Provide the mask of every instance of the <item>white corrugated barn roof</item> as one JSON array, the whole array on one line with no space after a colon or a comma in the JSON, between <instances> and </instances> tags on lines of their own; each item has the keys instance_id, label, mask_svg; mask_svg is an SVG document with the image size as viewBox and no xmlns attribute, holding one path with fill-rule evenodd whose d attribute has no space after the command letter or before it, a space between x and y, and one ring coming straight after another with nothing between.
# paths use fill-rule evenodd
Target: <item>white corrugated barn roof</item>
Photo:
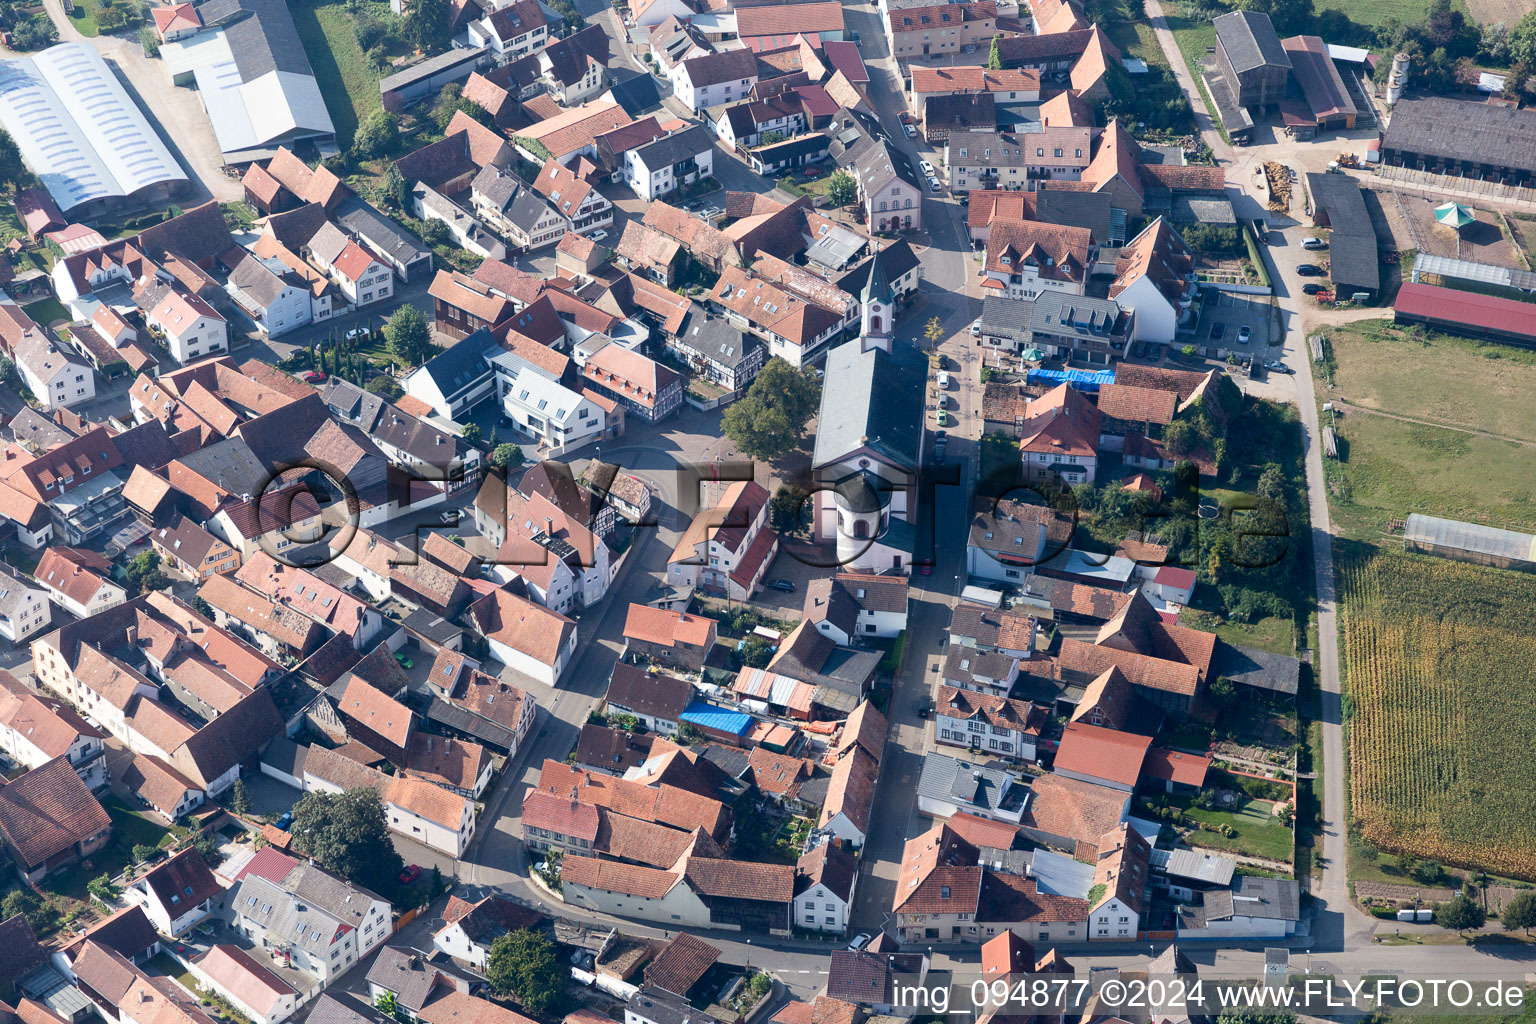
<instances>
[{"instance_id":1,"label":"white corrugated barn roof","mask_svg":"<svg viewBox=\"0 0 1536 1024\"><path fill-rule=\"evenodd\" d=\"M98 53L84 43L63 43L30 56L0 60L0 124L16 141L26 161L63 212L95 199L130 195L146 187L169 181L185 181L187 177Z\"/></svg>"}]
</instances>

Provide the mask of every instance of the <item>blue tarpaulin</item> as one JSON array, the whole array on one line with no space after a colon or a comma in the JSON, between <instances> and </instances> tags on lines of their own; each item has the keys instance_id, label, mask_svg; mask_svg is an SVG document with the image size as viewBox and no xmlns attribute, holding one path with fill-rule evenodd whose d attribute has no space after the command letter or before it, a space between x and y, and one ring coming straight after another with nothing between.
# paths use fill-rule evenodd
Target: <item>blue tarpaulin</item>
<instances>
[{"instance_id":1,"label":"blue tarpaulin","mask_svg":"<svg viewBox=\"0 0 1536 1024\"><path fill-rule=\"evenodd\" d=\"M1083 391L1097 391L1103 384L1111 384L1115 382L1115 374L1113 370L1091 372L1077 369L1062 370L1032 369L1028 372L1028 383L1060 384L1066 382Z\"/></svg>"},{"instance_id":2,"label":"blue tarpaulin","mask_svg":"<svg viewBox=\"0 0 1536 1024\"><path fill-rule=\"evenodd\" d=\"M695 701L690 703L679 719L699 727L738 737L744 735L751 727L754 717L745 713L717 707L700 701Z\"/></svg>"}]
</instances>

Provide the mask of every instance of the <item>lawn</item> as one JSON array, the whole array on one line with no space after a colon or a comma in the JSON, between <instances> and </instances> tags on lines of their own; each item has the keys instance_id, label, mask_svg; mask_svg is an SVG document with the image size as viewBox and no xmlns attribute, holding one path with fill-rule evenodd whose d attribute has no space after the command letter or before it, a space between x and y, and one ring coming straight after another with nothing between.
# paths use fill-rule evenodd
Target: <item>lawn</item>
<instances>
[{"instance_id":1,"label":"lawn","mask_svg":"<svg viewBox=\"0 0 1536 1024\"><path fill-rule=\"evenodd\" d=\"M1396 19L1405 24L1415 24L1422 21L1430 5L1428 0L1373 0L1369 3L1362 3L1357 0L1316 0L1315 9L1320 12L1327 9L1341 10L1357 23L1374 27L1385 26L1389 20ZM1466 14L1468 10L1464 0L1452 0L1452 7Z\"/></svg>"},{"instance_id":2,"label":"lawn","mask_svg":"<svg viewBox=\"0 0 1536 1024\"><path fill-rule=\"evenodd\" d=\"M1222 850L1237 854L1289 863L1292 858L1293 832L1270 813L1272 802L1242 798L1238 811L1206 810L1191 805L1183 812L1186 820L1215 826L1230 824L1235 834L1229 837L1215 832L1196 829L1187 835L1186 840L1191 846Z\"/></svg>"},{"instance_id":3,"label":"lawn","mask_svg":"<svg viewBox=\"0 0 1536 1024\"><path fill-rule=\"evenodd\" d=\"M73 319L69 309L55 298L50 297L27 304L23 307L23 311L40 325L48 326L57 321L69 321Z\"/></svg>"},{"instance_id":4,"label":"lawn","mask_svg":"<svg viewBox=\"0 0 1536 1024\"><path fill-rule=\"evenodd\" d=\"M1415 512L1524 529L1536 529L1536 448L1354 411L1338 420L1340 461L1329 465L1336 523L1349 535L1359 538L1380 537L1390 519L1401 519Z\"/></svg>"},{"instance_id":5,"label":"lawn","mask_svg":"<svg viewBox=\"0 0 1536 1024\"><path fill-rule=\"evenodd\" d=\"M1268 616L1259 618L1252 622L1231 621L1200 609L1199 605L1205 596L1212 596L1219 602L1219 595L1213 594L1208 587L1201 587L1193 598L1191 606L1180 617L1180 624L1215 634L1227 643L1295 657L1296 649L1296 630L1293 621L1288 618Z\"/></svg>"},{"instance_id":6,"label":"lawn","mask_svg":"<svg viewBox=\"0 0 1536 1024\"><path fill-rule=\"evenodd\" d=\"M1536 418L1531 415L1530 396L1536 393L1536 352L1433 333L1416 340L1387 320L1365 321L1328 332L1335 372L1335 393L1355 405L1536 441Z\"/></svg>"},{"instance_id":7,"label":"lawn","mask_svg":"<svg viewBox=\"0 0 1536 1024\"><path fill-rule=\"evenodd\" d=\"M352 18L343 4L313 7L307 4L291 4L290 8L300 37L323 94L342 149L349 147L358 122L382 106L378 86L380 76L370 63L358 42Z\"/></svg>"},{"instance_id":8,"label":"lawn","mask_svg":"<svg viewBox=\"0 0 1536 1024\"><path fill-rule=\"evenodd\" d=\"M100 29L95 19L95 14L98 6L96 0L75 0L73 12L69 15L70 23L85 37L97 37L100 33Z\"/></svg>"}]
</instances>

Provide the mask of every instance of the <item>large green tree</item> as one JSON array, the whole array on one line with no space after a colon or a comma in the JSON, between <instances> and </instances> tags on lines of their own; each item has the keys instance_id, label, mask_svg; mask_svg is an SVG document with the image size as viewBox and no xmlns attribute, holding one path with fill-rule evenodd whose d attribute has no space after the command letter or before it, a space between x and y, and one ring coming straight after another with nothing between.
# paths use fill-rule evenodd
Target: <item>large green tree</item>
<instances>
[{"instance_id":1,"label":"large green tree","mask_svg":"<svg viewBox=\"0 0 1536 1024\"><path fill-rule=\"evenodd\" d=\"M434 351L430 330L421 312L413 305L408 304L395 309L383 330L391 354L405 366L415 367L426 361Z\"/></svg>"},{"instance_id":2,"label":"large green tree","mask_svg":"<svg viewBox=\"0 0 1536 1024\"><path fill-rule=\"evenodd\" d=\"M445 44L449 35L450 13L448 0L410 0L404 16L404 27L407 38L420 50L434 50Z\"/></svg>"},{"instance_id":3,"label":"large green tree","mask_svg":"<svg viewBox=\"0 0 1536 1024\"><path fill-rule=\"evenodd\" d=\"M352 147L354 155L362 159L369 159L384 156L392 150L398 140L399 120L393 113L381 109L369 114L358 126L354 133Z\"/></svg>"},{"instance_id":4,"label":"large green tree","mask_svg":"<svg viewBox=\"0 0 1536 1024\"><path fill-rule=\"evenodd\" d=\"M289 830L294 837L294 849L313 858L321 867L376 891L386 891L395 883L403 864L389 835L385 810L379 794L375 790L359 788L339 793L310 792L302 796L294 806Z\"/></svg>"},{"instance_id":5,"label":"large green tree","mask_svg":"<svg viewBox=\"0 0 1536 1024\"><path fill-rule=\"evenodd\" d=\"M815 413L820 400L820 383L807 372L796 370L783 360L775 357L764 366L744 397L729 407L722 420L722 429L742 454L758 459L776 459L792 451L807 420Z\"/></svg>"},{"instance_id":6,"label":"large green tree","mask_svg":"<svg viewBox=\"0 0 1536 1024\"><path fill-rule=\"evenodd\" d=\"M1462 893L1458 893L1452 900L1437 905L1434 909L1434 922L1442 927L1460 932L1469 929L1481 928L1486 921L1486 912L1482 906Z\"/></svg>"},{"instance_id":7,"label":"large green tree","mask_svg":"<svg viewBox=\"0 0 1536 1024\"><path fill-rule=\"evenodd\" d=\"M1504 927L1509 930L1522 929L1528 934L1531 927L1536 926L1536 893L1526 891L1516 895L1503 906L1500 919Z\"/></svg>"},{"instance_id":8,"label":"large green tree","mask_svg":"<svg viewBox=\"0 0 1536 1024\"><path fill-rule=\"evenodd\" d=\"M564 992L566 973L560 962L553 942L542 933L526 929L519 930L499 937L493 942L487 962L486 977L493 992L501 995L512 996L533 1015L541 1016L557 1004Z\"/></svg>"},{"instance_id":9,"label":"large green tree","mask_svg":"<svg viewBox=\"0 0 1536 1024\"><path fill-rule=\"evenodd\" d=\"M857 199L857 183L849 172L840 169L831 175L828 181L826 194L829 202L833 207L843 207L853 204Z\"/></svg>"},{"instance_id":10,"label":"large green tree","mask_svg":"<svg viewBox=\"0 0 1536 1024\"><path fill-rule=\"evenodd\" d=\"M16 185L21 179L24 172L24 166L19 148L13 138L4 130L0 128L0 188Z\"/></svg>"}]
</instances>

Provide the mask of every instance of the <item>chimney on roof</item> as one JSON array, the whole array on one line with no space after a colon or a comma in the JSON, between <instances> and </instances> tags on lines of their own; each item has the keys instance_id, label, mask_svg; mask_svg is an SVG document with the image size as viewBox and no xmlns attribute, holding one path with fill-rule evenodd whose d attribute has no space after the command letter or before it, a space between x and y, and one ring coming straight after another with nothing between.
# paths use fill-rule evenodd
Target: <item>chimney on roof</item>
<instances>
[{"instance_id":1,"label":"chimney on roof","mask_svg":"<svg viewBox=\"0 0 1536 1024\"><path fill-rule=\"evenodd\" d=\"M135 625L130 625L125 629L127 644L131 647L138 647L138 631L136 623Z\"/></svg>"}]
</instances>

